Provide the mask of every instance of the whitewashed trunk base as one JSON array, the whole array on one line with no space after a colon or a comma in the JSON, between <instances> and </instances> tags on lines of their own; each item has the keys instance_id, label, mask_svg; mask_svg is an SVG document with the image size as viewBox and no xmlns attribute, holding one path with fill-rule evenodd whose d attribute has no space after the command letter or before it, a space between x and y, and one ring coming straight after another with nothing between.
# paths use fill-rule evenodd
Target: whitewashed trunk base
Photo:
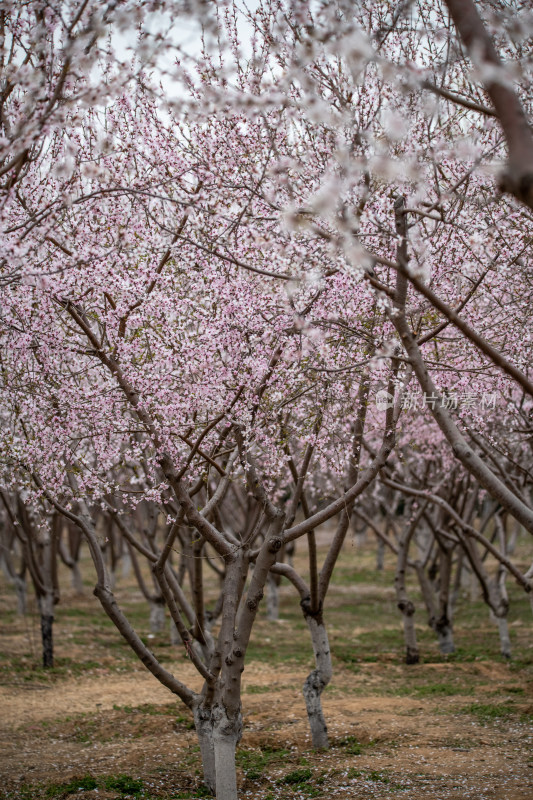
<instances>
[{"instance_id":1,"label":"whitewashed trunk base","mask_svg":"<svg viewBox=\"0 0 533 800\"><path fill-rule=\"evenodd\" d=\"M77 562L73 562L73 566L71 568L71 584L73 589L77 595L84 595L84 590L83 581L81 573L79 566Z\"/></svg>"},{"instance_id":2,"label":"whitewashed trunk base","mask_svg":"<svg viewBox=\"0 0 533 800\"><path fill-rule=\"evenodd\" d=\"M322 709L321 696L324 686L316 670L307 677L303 687L303 691L311 734L313 748L318 749L327 749L329 746L327 727Z\"/></svg>"},{"instance_id":3,"label":"whitewashed trunk base","mask_svg":"<svg viewBox=\"0 0 533 800\"><path fill-rule=\"evenodd\" d=\"M303 693L306 705L312 740L312 744L315 749L327 749L329 745L326 725L321 702L321 694L332 678L332 667L331 656L326 628L323 624L319 624L314 617L308 616L306 620L310 631L315 658L316 668L308 676L303 687Z\"/></svg>"},{"instance_id":4,"label":"whitewashed trunk base","mask_svg":"<svg viewBox=\"0 0 533 800\"><path fill-rule=\"evenodd\" d=\"M495 619L498 629L500 641L500 650L502 655L506 658L511 658L511 644L509 631L507 617L499 617Z\"/></svg>"},{"instance_id":5,"label":"whitewashed trunk base","mask_svg":"<svg viewBox=\"0 0 533 800\"><path fill-rule=\"evenodd\" d=\"M183 641L173 620L171 618L170 623L170 641L172 645L183 645Z\"/></svg>"},{"instance_id":6,"label":"whitewashed trunk base","mask_svg":"<svg viewBox=\"0 0 533 800\"><path fill-rule=\"evenodd\" d=\"M420 659L417 641L414 617L414 607L412 613L403 613L404 638L406 650L406 654L405 658L406 664L418 664Z\"/></svg>"},{"instance_id":7,"label":"whitewashed trunk base","mask_svg":"<svg viewBox=\"0 0 533 800\"><path fill-rule=\"evenodd\" d=\"M193 709L195 726L198 738L201 753L203 770L204 782L209 791L214 795L216 791L216 781L215 758L213 739L213 733L211 715L211 711L198 706Z\"/></svg>"},{"instance_id":8,"label":"whitewashed trunk base","mask_svg":"<svg viewBox=\"0 0 533 800\"><path fill-rule=\"evenodd\" d=\"M273 575L269 574L267 581L266 592L266 605L267 619L271 621L277 621L279 618L279 587Z\"/></svg>"},{"instance_id":9,"label":"whitewashed trunk base","mask_svg":"<svg viewBox=\"0 0 533 800\"><path fill-rule=\"evenodd\" d=\"M16 595L17 603L17 614L21 615L25 615L27 611L27 600L26 581L22 578L16 575L13 581Z\"/></svg>"},{"instance_id":10,"label":"whitewashed trunk base","mask_svg":"<svg viewBox=\"0 0 533 800\"><path fill-rule=\"evenodd\" d=\"M383 571L384 567L385 555L385 544L380 538L377 542L376 559L376 571Z\"/></svg>"},{"instance_id":11,"label":"whitewashed trunk base","mask_svg":"<svg viewBox=\"0 0 533 800\"><path fill-rule=\"evenodd\" d=\"M446 625L437 629L437 633L440 652L445 655L455 653L455 648L453 636L453 631L450 625Z\"/></svg>"},{"instance_id":12,"label":"whitewashed trunk base","mask_svg":"<svg viewBox=\"0 0 533 800\"><path fill-rule=\"evenodd\" d=\"M150 607L149 622L150 632L153 634L158 634L164 630L166 621L165 606L163 603L151 602Z\"/></svg>"},{"instance_id":13,"label":"whitewashed trunk base","mask_svg":"<svg viewBox=\"0 0 533 800\"><path fill-rule=\"evenodd\" d=\"M237 791L236 764L235 759L236 747L242 735L242 717L240 713L230 719L223 707L219 705L213 708L212 716L213 724L213 739L215 759L216 783L216 800L238 800Z\"/></svg>"},{"instance_id":14,"label":"whitewashed trunk base","mask_svg":"<svg viewBox=\"0 0 533 800\"><path fill-rule=\"evenodd\" d=\"M39 604L41 628L42 652L43 668L52 668L54 664L53 631L54 613L54 600L53 595L51 592L39 598Z\"/></svg>"},{"instance_id":15,"label":"whitewashed trunk base","mask_svg":"<svg viewBox=\"0 0 533 800\"><path fill-rule=\"evenodd\" d=\"M122 555L121 560L121 564L122 566L121 571L123 579L128 579L131 573L132 565L132 561L129 552L125 551Z\"/></svg>"}]
</instances>

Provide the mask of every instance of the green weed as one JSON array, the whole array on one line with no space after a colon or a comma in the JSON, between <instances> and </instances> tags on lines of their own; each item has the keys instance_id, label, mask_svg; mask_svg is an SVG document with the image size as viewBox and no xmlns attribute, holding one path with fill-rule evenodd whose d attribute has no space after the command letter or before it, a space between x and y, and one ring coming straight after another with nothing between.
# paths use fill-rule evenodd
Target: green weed
<instances>
[{"instance_id":1,"label":"green weed","mask_svg":"<svg viewBox=\"0 0 533 800\"><path fill-rule=\"evenodd\" d=\"M347 772L347 778L352 779L357 778L361 778L365 780L385 784L390 784L390 777L386 772L375 770L362 770L351 768Z\"/></svg>"},{"instance_id":2,"label":"green weed","mask_svg":"<svg viewBox=\"0 0 533 800\"><path fill-rule=\"evenodd\" d=\"M301 768L303 769L298 769L291 772L276 781L279 785L300 785L309 782L312 777L312 771L308 768Z\"/></svg>"},{"instance_id":3,"label":"green weed","mask_svg":"<svg viewBox=\"0 0 533 800\"><path fill-rule=\"evenodd\" d=\"M47 787L45 795L49 798L62 797L80 790L90 790L98 788L98 782L93 776L84 776L79 778L75 778L66 783L58 784L51 784Z\"/></svg>"},{"instance_id":4,"label":"green weed","mask_svg":"<svg viewBox=\"0 0 533 800\"><path fill-rule=\"evenodd\" d=\"M62 798L66 797L70 794L83 790L87 791L90 790L105 789L117 792L124 796L148 800L143 788L143 781L136 779L124 774L120 774L98 778L88 775L74 778L67 782L49 784L44 793L44 797L49 798ZM28 799L38 796L36 788L32 787L32 795L28 794ZM26 800L26 797L21 796L20 800Z\"/></svg>"},{"instance_id":5,"label":"green weed","mask_svg":"<svg viewBox=\"0 0 533 800\"><path fill-rule=\"evenodd\" d=\"M103 779L102 783L105 789L117 791L125 795L132 795L136 797L143 791L143 783L141 780L132 778L129 776L124 774L120 774L115 776L110 776Z\"/></svg>"},{"instance_id":6,"label":"green weed","mask_svg":"<svg viewBox=\"0 0 533 800\"><path fill-rule=\"evenodd\" d=\"M420 697L443 696L452 696L458 694L470 693L471 690L467 687L462 687L449 683L437 683L433 684L428 684L414 687L413 692L416 696Z\"/></svg>"},{"instance_id":7,"label":"green weed","mask_svg":"<svg viewBox=\"0 0 533 800\"><path fill-rule=\"evenodd\" d=\"M497 704L473 703L466 706L461 709L463 713L468 713L476 716L479 720L484 722L498 720L508 718L514 713L516 713L516 709L506 704Z\"/></svg>"},{"instance_id":8,"label":"green weed","mask_svg":"<svg viewBox=\"0 0 533 800\"><path fill-rule=\"evenodd\" d=\"M173 794L169 800L196 800L200 798L212 797L212 794L210 790L203 786L200 786L192 790L183 793Z\"/></svg>"},{"instance_id":9,"label":"green weed","mask_svg":"<svg viewBox=\"0 0 533 800\"><path fill-rule=\"evenodd\" d=\"M236 759L237 765L241 767L249 780L259 780L262 776L265 769L274 761L285 759L290 756L290 752L285 749L266 746L259 749L242 749L237 752Z\"/></svg>"},{"instance_id":10,"label":"green weed","mask_svg":"<svg viewBox=\"0 0 533 800\"><path fill-rule=\"evenodd\" d=\"M135 710L132 706L124 705L120 706L122 705L113 704L113 709L117 711L122 711L127 714L137 713L139 709L135 708Z\"/></svg>"},{"instance_id":11,"label":"green weed","mask_svg":"<svg viewBox=\"0 0 533 800\"><path fill-rule=\"evenodd\" d=\"M259 694L268 693L271 691L271 687L268 685L250 685L245 688L246 693L251 694Z\"/></svg>"},{"instance_id":12,"label":"green weed","mask_svg":"<svg viewBox=\"0 0 533 800\"><path fill-rule=\"evenodd\" d=\"M338 740L334 743L336 746L343 747L347 754L354 755L358 755L362 754L364 747L357 739L354 735L348 735Z\"/></svg>"},{"instance_id":13,"label":"green weed","mask_svg":"<svg viewBox=\"0 0 533 800\"><path fill-rule=\"evenodd\" d=\"M194 722L192 718L181 714L175 715L175 722L179 725L183 725L186 729L190 730L194 730L195 726Z\"/></svg>"}]
</instances>

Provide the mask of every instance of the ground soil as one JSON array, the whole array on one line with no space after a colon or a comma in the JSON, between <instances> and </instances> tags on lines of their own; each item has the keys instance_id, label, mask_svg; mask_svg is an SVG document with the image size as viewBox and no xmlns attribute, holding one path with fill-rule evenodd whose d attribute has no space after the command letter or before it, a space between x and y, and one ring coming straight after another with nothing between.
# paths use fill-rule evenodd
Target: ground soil
<instances>
[{"instance_id":1,"label":"ground soil","mask_svg":"<svg viewBox=\"0 0 533 800\"><path fill-rule=\"evenodd\" d=\"M388 573L375 573L373 548L363 551L348 546L328 596L328 627L334 662L334 679L322 698L332 747L316 754L311 748L301 688L312 661L310 643L291 586L280 587L282 619L276 624L259 614L243 679L244 731L238 754L239 797L255 800L306 800L310 797L345 800L404 798L408 800L533 800L533 649L530 603L513 587L511 629L515 658L509 665L498 653L497 638L485 608L469 599L458 609L456 635L459 650L453 660L442 657L420 611L417 616L423 663L412 667L402 663L402 635L393 592L394 562L387 563ZM32 602L25 617L16 614L13 590L0 582L0 800L126 800L127 790L109 787L108 777L124 775L144 782L136 800L174 800L202 797L201 768L196 738L188 710L147 672L129 650L89 592L76 597L63 574L62 594L55 621L56 667L51 673L40 669L39 617ZM119 600L166 668L194 689L201 684L183 648L169 646L168 628L155 638L149 634L147 608L132 575L120 578ZM98 789L78 790L76 781L91 775L98 781ZM286 782L299 771L312 774L310 781ZM88 588L91 584L90 565L83 563ZM524 564L532 563L529 549Z\"/></svg>"},{"instance_id":2,"label":"ground soil","mask_svg":"<svg viewBox=\"0 0 533 800\"><path fill-rule=\"evenodd\" d=\"M241 747L251 749L285 746L326 775L323 797L356 798L400 796L420 800L456 799L532 800L533 794L533 733L530 726L516 719L484 724L464 714L452 712L460 702L472 702L472 697L419 699L374 694L372 690L385 682L389 673L402 667L385 663L368 664L358 675L340 673L335 683L344 688L326 693L324 704L334 748L328 753L312 754L300 689L306 671L284 667L269 668L254 662L246 670L244 684L245 728ZM171 781L183 798L194 773L195 734L180 717L167 690L146 673L134 669L120 676L103 668L90 675L66 677L53 684L18 684L16 679L0 688L0 781L8 796L17 797L17 787L66 781L77 776L122 773L137 776L152 775L154 789ZM488 689L510 679L506 664L478 664L474 668L486 676ZM268 786L249 787L243 770L239 771L243 796L265 797ZM362 754L350 754L341 743L352 735L363 745ZM198 682L189 663L184 661L179 664L180 675L192 685ZM115 792L72 792L68 797L123 797ZM271 782L288 770L286 764L273 762L268 771ZM445 677L453 665L431 665L436 679ZM346 769L355 767L362 774L345 780ZM350 685L357 682L359 691L367 686L366 694L350 694ZM270 687L272 691L264 694L261 687Z\"/></svg>"}]
</instances>

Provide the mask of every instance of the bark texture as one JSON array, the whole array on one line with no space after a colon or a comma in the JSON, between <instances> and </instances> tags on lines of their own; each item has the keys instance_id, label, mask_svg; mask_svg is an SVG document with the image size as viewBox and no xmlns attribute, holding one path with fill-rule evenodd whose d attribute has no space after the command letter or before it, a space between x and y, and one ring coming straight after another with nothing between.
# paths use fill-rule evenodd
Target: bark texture
<instances>
[{"instance_id":1,"label":"bark texture","mask_svg":"<svg viewBox=\"0 0 533 800\"><path fill-rule=\"evenodd\" d=\"M279 618L279 588L276 576L269 572L267 583L266 602L267 618L271 621L277 621Z\"/></svg>"},{"instance_id":2,"label":"bark texture","mask_svg":"<svg viewBox=\"0 0 533 800\"><path fill-rule=\"evenodd\" d=\"M237 789L235 755L236 747L242 735L242 717L240 711L230 716L224 707L220 704L213 707L212 714L212 724L216 779L216 800L237 800Z\"/></svg>"},{"instance_id":3,"label":"bark texture","mask_svg":"<svg viewBox=\"0 0 533 800\"><path fill-rule=\"evenodd\" d=\"M452 625L446 614L445 614L436 621L436 631L438 639L439 647L441 653L446 655L455 652L455 650Z\"/></svg>"},{"instance_id":4,"label":"bark texture","mask_svg":"<svg viewBox=\"0 0 533 800\"><path fill-rule=\"evenodd\" d=\"M529 126L527 117L517 94L509 84L509 77L503 74L504 67L498 53L473 0L446 0L449 11L459 35L474 61L482 68L484 84L502 128L508 147L508 160L506 169L500 180L500 188L512 194L530 208L533 208L533 135Z\"/></svg>"},{"instance_id":5,"label":"bark texture","mask_svg":"<svg viewBox=\"0 0 533 800\"><path fill-rule=\"evenodd\" d=\"M150 607L149 624L151 633L156 634L164 630L166 621L165 606L162 602L154 601L150 601Z\"/></svg>"},{"instance_id":6,"label":"bark texture","mask_svg":"<svg viewBox=\"0 0 533 800\"><path fill-rule=\"evenodd\" d=\"M213 737L213 731L211 710L204 708L201 704L197 704L193 709L195 727L198 738L201 753L204 779L204 783L214 796L216 790L216 780L215 757Z\"/></svg>"},{"instance_id":7,"label":"bark texture","mask_svg":"<svg viewBox=\"0 0 533 800\"><path fill-rule=\"evenodd\" d=\"M500 641L500 650L502 655L506 658L511 658L511 645L507 617L496 617L496 623L498 628Z\"/></svg>"},{"instance_id":8,"label":"bark texture","mask_svg":"<svg viewBox=\"0 0 533 800\"><path fill-rule=\"evenodd\" d=\"M306 620L310 631L315 658L316 667L308 676L303 687L303 691L311 733L313 748L318 749L323 749L329 746L326 724L321 703L321 694L332 678L332 667L331 656L326 628L322 622L309 615Z\"/></svg>"},{"instance_id":9,"label":"bark texture","mask_svg":"<svg viewBox=\"0 0 533 800\"><path fill-rule=\"evenodd\" d=\"M40 619L42 646L42 659L44 668L52 668L54 665L54 653L53 642L54 600L52 595L49 595L39 598Z\"/></svg>"}]
</instances>

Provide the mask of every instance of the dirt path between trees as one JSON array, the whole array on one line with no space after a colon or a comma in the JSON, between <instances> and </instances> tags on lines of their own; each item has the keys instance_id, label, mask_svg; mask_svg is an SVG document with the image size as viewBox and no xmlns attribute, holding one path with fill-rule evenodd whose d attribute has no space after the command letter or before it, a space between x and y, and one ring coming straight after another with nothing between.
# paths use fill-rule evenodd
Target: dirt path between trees
<instances>
[{"instance_id":1,"label":"dirt path between trees","mask_svg":"<svg viewBox=\"0 0 533 800\"><path fill-rule=\"evenodd\" d=\"M60 685L37 685L5 687L0 686L1 726L18 728L31 723L60 718L68 715L100 713L113 709L113 705L129 705L136 706L148 703L163 704L172 700L172 695L149 674L136 672L134 676L108 675L104 674L98 677L80 678L70 681L62 681ZM187 664L180 668L180 674L186 682L194 688L198 689L198 674Z\"/></svg>"}]
</instances>

